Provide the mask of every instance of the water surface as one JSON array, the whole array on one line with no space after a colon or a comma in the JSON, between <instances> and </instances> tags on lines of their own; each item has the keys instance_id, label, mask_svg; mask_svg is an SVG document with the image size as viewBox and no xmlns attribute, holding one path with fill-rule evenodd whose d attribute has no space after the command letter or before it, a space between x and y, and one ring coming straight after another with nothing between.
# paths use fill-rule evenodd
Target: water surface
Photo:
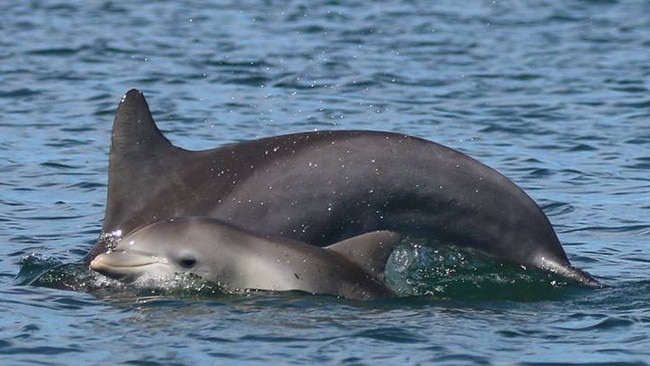
<instances>
[{"instance_id":1,"label":"water surface","mask_svg":"<svg viewBox=\"0 0 650 366\"><path fill-rule=\"evenodd\" d=\"M0 6L0 301L0 355L5 364L108 364L165 365L290 363L295 364L621 364L640 365L650 363L650 257L646 249L649 238L650 144L650 3L643 1L488 2L422 1L253 1L249 2L153 1L143 4L109 1L51 1L3 2ZM144 91L162 130L177 145L196 150L263 136L319 129L374 129L412 134L456 148L501 171L526 190L546 211L573 263L612 286L595 291L572 286L551 286L546 279L534 276L511 282L521 274L493 265L480 282L467 283L424 270L408 272L417 281L426 281L431 294L390 301L358 302L293 294L252 293L247 295L179 296L71 291L23 283L42 268L79 263L99 235L104 208L111 123L120 95L133 86Z\"/></svg>"}]
</instances>

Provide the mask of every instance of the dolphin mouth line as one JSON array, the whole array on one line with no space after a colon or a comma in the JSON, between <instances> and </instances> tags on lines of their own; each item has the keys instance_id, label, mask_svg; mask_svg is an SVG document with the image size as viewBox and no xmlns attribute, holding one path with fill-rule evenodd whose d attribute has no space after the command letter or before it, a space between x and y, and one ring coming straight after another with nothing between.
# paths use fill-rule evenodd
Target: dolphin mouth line
<instances>
[{"instance_id":1,"label":"dolphin mouth line","mask_svg":"<svg viewBox=\"0 0 650 366\"><path fill-rule=\"evenodd\" d=\"M123 281L127 281L136 279L146 272L145 267L161 264L166 264L169 262L164 258L158 257L150 254L133 251L114 250L99 255L90 262L89 267L93 270L111 278Z\"/></svg>"},{"instance_id":2,"label":"dolphin mouth line","mask_svg":"<svg viewBox=\"0 0 650 366\"><path fill-rule=\"evenodd\" d=\"M164 264L169 263L167 259L148 253L131 250L112 250L105 253L101 254L94 258L91 262L102 262L107 265L115 267L136 267L157 264Z\"/></svg>"},{"instance_id":3,"label":"dolphin mouth line","mask_svg":"<svg viewBox=\"0 0 650 366\"><path fill-rule=\"evenodd\" d=\"M157 264L162 262L153 261L134 263L120 263L108 261L105 260L106 257L101 257L99 256L92 260L90 265L94 270L93 266L105 266L113 268L132 268L145 267L145 266Z\"/></svg>"}]
</instances>

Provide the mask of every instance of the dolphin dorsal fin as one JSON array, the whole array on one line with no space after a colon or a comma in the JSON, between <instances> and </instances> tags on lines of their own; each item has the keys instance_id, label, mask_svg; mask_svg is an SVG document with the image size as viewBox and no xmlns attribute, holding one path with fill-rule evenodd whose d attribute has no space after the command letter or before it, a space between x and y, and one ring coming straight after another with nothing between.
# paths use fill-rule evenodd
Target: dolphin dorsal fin
<instances>
[{"instance_id":1,"label":"dolphin dorsal fin","mask_svg":"<svg viewBox=\"0 0 650 366\"><path fill-rule=\"evenodd\" d=\"M143 95L139 90L131 89L123 97L117 109L113 125L112 140L112 147L111 152L118 152L125 154L132 152L138 153L163 147L172 148L171 143L162 134L157 127L154 121L148 105Z\"/></svg>"},{"instance_id":2,"label":"dolphin dorsal fin","mask_svg":"<svg viewBox=\"0 0 650 366\"><path fill-rule=\"evenodd\" d=\"M182 149L173 146L169 140L165 138L155 124L148 105L142 93L135 89L131 89L123 97L117 110L113 125L109 163L108 196L103 228L107 232L120 229L127 232L144 223L136 222L126 222L140 216L134 213L144 209L151 200L151 195L160 194L157 190L161 188L160 182L165 182L165 175L173 166L181 163L178 151Z\"/></svg>"},{"instance_id":3,"label":"dolphin dorsal fin","mask_svg":"<svg viewBox=\"0 0 650 366\"><path fill-rule=\"evenodd\" d=\"M401 240L401 236L397 233L389 231L375 231L350 238L326 247L327 250L333 251L343 256L369 273L380 280L384 281L384 273L386 262L395 247Z\"/></svg>"}]
</instances>

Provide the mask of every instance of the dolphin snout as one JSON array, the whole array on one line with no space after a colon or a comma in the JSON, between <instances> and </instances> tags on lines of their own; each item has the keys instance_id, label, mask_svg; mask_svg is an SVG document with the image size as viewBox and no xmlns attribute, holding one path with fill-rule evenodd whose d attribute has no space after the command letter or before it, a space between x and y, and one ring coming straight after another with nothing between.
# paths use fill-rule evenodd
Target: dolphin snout
<instances>
[{"instance_id":1,"label":"dolphin snout","mask_svg":"<svg viewBox=\"0 0 650 366\"><path fill-rule=\"evenodd\" d=\"M111 251L97 256L91 261L90 266L91 269L111 278L128 282L134 280L147 271L145 267L156 264L166 262L155 256L125 251Z\"/></svg>"}]
</instances>

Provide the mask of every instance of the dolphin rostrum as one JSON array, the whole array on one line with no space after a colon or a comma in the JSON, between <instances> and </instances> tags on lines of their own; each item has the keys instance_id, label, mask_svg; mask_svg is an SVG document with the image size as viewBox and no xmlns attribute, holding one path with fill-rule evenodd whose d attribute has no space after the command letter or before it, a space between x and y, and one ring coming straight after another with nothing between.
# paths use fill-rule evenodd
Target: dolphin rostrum
<instances>
[{"instance_id":1,"label":"dolphin rostrum","mask_svg":"<svg viewBox=\"0 0 650 366\"><path fill-rule=\"evenodd\" d=\"M588 274L572 266L544 212L523 190L498 172L458 151L423 139L396 133L372 131L321 131L283 135L236 143L205 151L189 151L173 145L158 130L142 92L131 90L121 100L114 122L110 155L107 202L102 236L87 258L88 262L98 254L106 251L113 241L148 223L177 217L200 216L216 218L261 235L278 235L314 245L321 246L374 230L391 230L410 237L423 238L474 249L498 258L551 271L591 287L600 287L600 283Z\"/></svg>"},{"instance_id":2,"label":"dolphin rostrum","mask_svg":"<svg viewBox=\"0 0 650 366\"><path fill-rule=\"evenodd\" d=\"M91 268L109 277L126 282L142 281L146 284L165 287L176 274L189 273L218 284L229 293L251 289L260 290L285 291L297 290L315 294L324 294L363 300L394 297L395 293L386 286L384 280L384 270L387 259L400 238L398 234L387 231L376 231L357 236L323 248L280 237L268 238L256 235L211 218L189 217L154 222L136 230L123 238L113 250L95 257L90 264Z\"/></svg>"}]
</instances>

